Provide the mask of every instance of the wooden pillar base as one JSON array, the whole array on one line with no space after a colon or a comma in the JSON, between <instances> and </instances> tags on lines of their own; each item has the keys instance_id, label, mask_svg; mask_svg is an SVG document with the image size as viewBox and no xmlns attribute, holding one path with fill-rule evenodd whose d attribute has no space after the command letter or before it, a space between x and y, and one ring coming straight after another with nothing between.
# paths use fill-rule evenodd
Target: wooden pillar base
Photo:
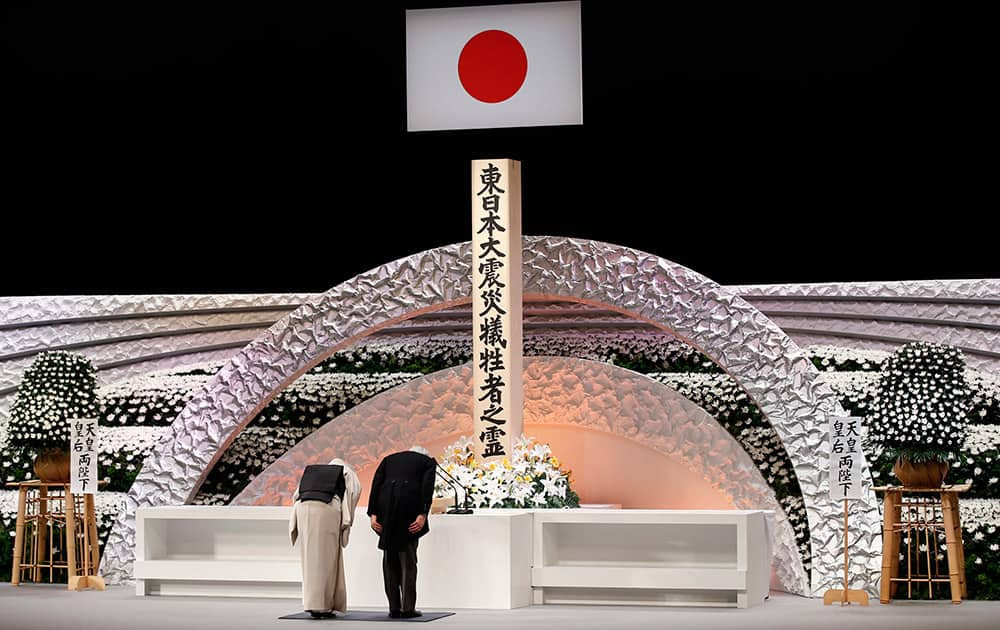
<instances>
[{"instance_id":1,"label":"wooden pillar base","mask_svg":"<svg viewBox=\"0 0 1000 630\"><path fill-rule=\"evenodd\" d=\"M864 590L850 589L845 592L843 589L829 589L823 595L824 605L830 605L839 601L842 606L846 604L856 603L865 606L869 606L869 595Z\"/></svg>"},{"instance_id":2,"label":"wooden pillar base","mask_svg":"<svg viewBox=\"0 0 1000 630\"><path fill-rule=\"evenodd\" d=\"M69 578L68 586L68 590L78 591L82 589L92 589L102 591L106 590L106 586L103 578L99 576L90 575L88 576L73 576Z\"/></svg>"}]
</instances>

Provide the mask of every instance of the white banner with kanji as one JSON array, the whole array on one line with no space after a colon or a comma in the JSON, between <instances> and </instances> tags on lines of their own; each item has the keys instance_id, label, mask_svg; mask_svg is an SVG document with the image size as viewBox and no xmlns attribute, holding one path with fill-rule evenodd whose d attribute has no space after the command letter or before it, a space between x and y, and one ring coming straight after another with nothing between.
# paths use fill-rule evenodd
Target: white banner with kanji
<instances>
[{"instance_id":1,"label":"white banner with kanji","mask_svg":"<svg viewBox=\"0 0 1000 630\"><path fill-rule=\"evenodd\" d=\"M829 422L830 456L829 464L830 476L830 498L835 500L864 498L861 482L863 456L861 446L862 417L831 417Z\"/></svg>"},{"instance_id":2,"label":"white banner with kanji","mask_svg":"<svg viewBox=\"0 0 1000 630\"><path fill-rule=\"evenodd\" d=\"M98 478L97 460L98 456L98 418L78 418L69 420L71 431L70 447L71 451L71 492L75 494L95 494L97 488Z\"/></svg>"}]
</instances>

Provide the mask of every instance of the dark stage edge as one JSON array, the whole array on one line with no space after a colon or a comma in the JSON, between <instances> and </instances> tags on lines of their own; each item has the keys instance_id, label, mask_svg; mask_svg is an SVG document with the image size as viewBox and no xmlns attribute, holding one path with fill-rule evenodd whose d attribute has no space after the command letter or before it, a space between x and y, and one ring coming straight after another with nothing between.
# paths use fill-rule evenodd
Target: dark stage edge
<instances>
[{"instance_id":1,"label":"dark stage edge","mask_svg":"<svg viewBox=\"0 0 1000 630\"><path fill-rule=\"evenodd\" d=\"M287 619L315 621L320 622L324 621L328 622L341 620L348 621L374 621L397 622L426 622L456 614L453 612L423 612L422 616L413 618L390 618L387 612L379 611L348 611L346 614L336 613L336 617L330 618L315 618L309 613L304 611L279 617L279 619Z\"/></svg>"}]
</instances>

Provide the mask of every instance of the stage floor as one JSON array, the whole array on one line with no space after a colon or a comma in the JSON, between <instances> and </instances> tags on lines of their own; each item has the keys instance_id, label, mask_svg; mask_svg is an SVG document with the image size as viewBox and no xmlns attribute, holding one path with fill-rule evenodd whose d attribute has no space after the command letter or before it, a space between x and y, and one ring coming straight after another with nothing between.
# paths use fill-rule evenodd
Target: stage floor
<instances>
[{"instance_id":1,"label":"stage floor","mask_svg":"<svg viewBox=\"0 0 1000 630\"><path fill-rule=\"evenodd\" d=\"M546 605L499 611L460 609L457 614L416 627L433 629L472 628L488 630L541 629L579 630L617 628L706 630L711 629L809 630L860 629L947 630L996 628L1000 612L1000 602L968 601L956 606L946 602L895 601L890 605L879 605L876 600L868 607L824 607L821 601L776 592L763 605L748 609L688 608ZM314 630L321 628L380 630L385 625L338 620L314 621L278 620L279 616L298 610L294 600L181 597L136 597L134 587L110 587L106 592L68 592L63 585L24 585L16 587L0 582L0 629L72 628L78 630L178 629L187 630L246 630L280 628L287 630Z\"/></svg>"}]
</instances>

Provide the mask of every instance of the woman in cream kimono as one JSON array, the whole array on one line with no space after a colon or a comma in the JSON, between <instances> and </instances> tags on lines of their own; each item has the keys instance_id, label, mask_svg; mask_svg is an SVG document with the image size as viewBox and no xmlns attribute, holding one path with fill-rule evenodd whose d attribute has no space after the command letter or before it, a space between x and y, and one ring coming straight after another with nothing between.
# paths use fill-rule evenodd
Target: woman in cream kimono
<instances>
[{"instance_id":1,"label":"woman in cream kimono","mask_svg":"<svg viewBox=\"0 0 1000 630\"><path fill-rule=\"evenodd\" d=\"M345 486L343 500L336 496L328 503L316 500L300 501L298 490L293 497L294 503L289 522L289 530L292 546L299 539L303 578L303 607L315 617L334 617L334 611L347 613L347 598L342 548L347 546L355 510L361 491L360 483L355 471L337 457L329 464L342 466Z\"/></svg>"}]
</instances>

